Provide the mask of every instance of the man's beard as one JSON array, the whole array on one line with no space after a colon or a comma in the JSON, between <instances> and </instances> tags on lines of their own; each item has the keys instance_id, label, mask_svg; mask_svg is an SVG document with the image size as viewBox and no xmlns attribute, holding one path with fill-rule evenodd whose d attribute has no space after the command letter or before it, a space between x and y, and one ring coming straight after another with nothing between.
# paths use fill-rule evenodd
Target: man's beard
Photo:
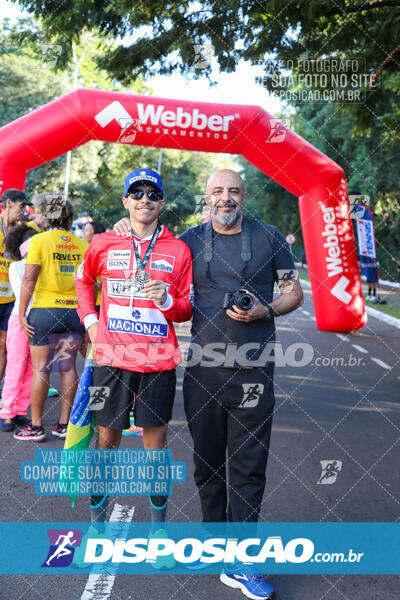
<instances>
[{"instance_id":1,"label":"man's beard","mask_svg":"<svg viewBox=\"0 0 400 600\"><path fill-rule=\"evenodd\" d=\"M222 226L226 227L230 227L234 225L238 220L242 214L241 207L233 203L229 203L221 205L236 208L233 212L223 215L218 213L218 205L211 212L212 219L217 223Z\"/></svg>"}]
</instances>

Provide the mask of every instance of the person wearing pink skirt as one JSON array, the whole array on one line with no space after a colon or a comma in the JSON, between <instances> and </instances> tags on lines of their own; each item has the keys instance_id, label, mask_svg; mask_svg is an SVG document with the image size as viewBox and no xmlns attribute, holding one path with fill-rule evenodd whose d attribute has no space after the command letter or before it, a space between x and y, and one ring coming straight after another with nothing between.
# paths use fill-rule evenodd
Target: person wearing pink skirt
<instances>
[{"instance_id":1,"label":"person wearing pink skirt","mask_svg":"<svg viewBox=\"0 0 400 600\"><path fill-rule=\"evenodd\" d=\"M37 233L32 227L23 224L12 228L6 237L6 249L15 261L11 263L9 270L10 283L16 300L8 322L7 337L6 341L8 358L6 368L2 393L2 405L0 411L0 431L12 431L17 427L24 426L29 421L26 417L30 401L30 396L32 377L32 368L28 338L21 327L19 319L19 304L21 285L25 267L25 261L31 237Z\"/></svg>"}]
</instances>

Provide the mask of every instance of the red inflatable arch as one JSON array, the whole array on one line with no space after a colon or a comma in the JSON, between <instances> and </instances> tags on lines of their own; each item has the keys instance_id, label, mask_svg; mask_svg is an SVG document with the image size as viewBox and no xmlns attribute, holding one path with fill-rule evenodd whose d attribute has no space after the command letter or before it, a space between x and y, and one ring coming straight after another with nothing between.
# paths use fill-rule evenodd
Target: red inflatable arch
<instances>
[{"instance_id":1,"label":"red inflatable arch","mask_svg":"<svg viewBox=\"0 0 400 600\"><path fill-rule=\"evenodd\" d=\"M300 213L309 269L317 325L320 329L341 332L360 329L366 322L365 308L361 288L352 223L348 216L347 186L343 169L292 131L286 129L269 114L259 107L248 105L233 105L173 100L98 90L82 89L68 94L16 120L0 129L0 177L2 190L13 187L23 189L27 172L87 142L94 140L190 150L240 154L278 183L299 198Z\"/></svg>"}]
</instances>

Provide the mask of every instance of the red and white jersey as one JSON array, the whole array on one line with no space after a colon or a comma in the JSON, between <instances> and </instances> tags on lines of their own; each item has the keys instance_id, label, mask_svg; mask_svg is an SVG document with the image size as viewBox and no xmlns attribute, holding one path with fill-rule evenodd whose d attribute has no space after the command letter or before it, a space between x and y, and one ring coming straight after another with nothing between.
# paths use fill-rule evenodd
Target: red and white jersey
<instances>
[{"instance_id":1,"label":"red and white jersey","mask_svg":"<svg viewBox=\"0 0 400 600\"><path fill-rule=\"evenodd\" d=\"M94 359L97 364L108 365L138 372L153 372L173 369L182 359L172 321L183 322L191 319L193 290L192 281L192 261L190 249L184 242L175 238L170 231L163 226L145 268L153 280L162 280L168 288L167 308L157 306L153 300L147 299L143 292L135 292L133 282L137 267L131 236L117 236L113 231L96 235L84 256L84 260L78 268L75 280L78 302L77 310L82 323L87 316L96 314L93 292L93 283L100 275L102 282L101 305L96 340L94 346ZM142 240L135 238L136 246L142 261L151 239Z\"/></svg>"}]
</instances>

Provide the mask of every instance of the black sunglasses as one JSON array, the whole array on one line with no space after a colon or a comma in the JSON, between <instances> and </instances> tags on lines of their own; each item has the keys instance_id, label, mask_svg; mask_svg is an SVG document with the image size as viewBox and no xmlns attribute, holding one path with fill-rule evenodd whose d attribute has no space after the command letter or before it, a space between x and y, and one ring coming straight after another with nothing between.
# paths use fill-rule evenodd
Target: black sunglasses
<instances>
[{"instance_id":1,"label":"black sunglasses","mask_svg":"<svg viewBox=\"0 0 400 600\"><path fill-rule=\"evenodd\" d=\"M163 195L159 192L151 190L147 191L148 190L137 190L129 193L130 197L136 200L140 200L146 194L149 200L152 201L158 201L162 199Z\"/></svg>"}]
</instances>

